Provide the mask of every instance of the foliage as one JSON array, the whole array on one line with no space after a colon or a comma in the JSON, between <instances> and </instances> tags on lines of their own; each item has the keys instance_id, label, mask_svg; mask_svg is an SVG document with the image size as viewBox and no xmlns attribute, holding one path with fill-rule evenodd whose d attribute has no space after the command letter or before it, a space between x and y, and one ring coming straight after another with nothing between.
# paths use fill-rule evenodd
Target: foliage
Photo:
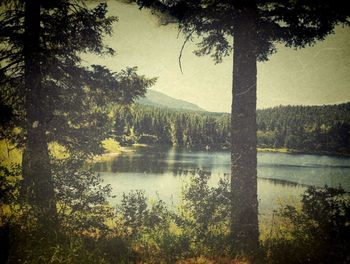
<instances>
[{"instance_id":1,"label":"foliage","mask_svg":"<svg viewBox=\"0 0 350 264\"><path fill-rule=\"evenodd\" d=\"M84 1L57 0L49 3L42 1L2 1L0 9L0 38L2 42L0 50L0 71L1 79L0 86L1 92L0 101L1 109L9 113L11 118L1 121L1 136L18 147L23 147L22 172L21 197L27 201L39 222L50 222L57 225L56 189L67 187L58 185L63 178L77 174L77 169L69 165L61 166L62 170L55 170L55 159L49 157L49 144L55 144L62 147L65 153L60 158L70 157L77 164L83 165L80 161L97 154L101 154L103 149L101 141L109 136L113 121L111 110L114 104L127 104L146 92L146 88L154 83L156 79L150 79L137 75L137 67L129 67L119 72L112 72L104 66L96 65L84 66L81 57L82 53L92 53L98 55L113 55L115 51L103 43L103 38L112 34L112 25L118 18L107 16L107 3L101 3L91 8L85 5ZM91 184L93 189L97 183L93 173L79 171L83 186L67 194L74 196L69 199L90 199L81 190ZM98 210L85 203L86 216L105 212L102 207ZM60 209L67 213L64 203ZM77 181L68 189L77 187ZM69 211L76 212L76 206ZM85 197L75 197L76 193ZM55 184L53 178L58 175ZM68 173L67 168L73 169ZM57 199L69 198L65 196ZM100 197L89 197L95 199Z\"/></svg>"},{"instance_id":2,"label":"foliage","mask_svg":"<svg viewBox=\"0 0 350 264\"><path fill-rule=\"evenodd\" d=\"M210 174L200 171L193 175L189 183L184 189L183 194L182 202L177 220L178 226L183 229L185 233L189 234L191 238L191 242L195 247L194 251L196 256L200 253L209 256L217 256L218 252L222 255L228 254L229 246L228 239L230 203L229 180L224 178L220 180L217 187L210 187L208 183L210 178Z\"/></svg>"},{"instance_id":3,"label":"foliage","mask_svg":"<svg viewBox=\"0 0 350 264\"><path fill-rule=\"evenodd\" d=\"M341 1L310 1L306 0L292 1L243 1L199 0L195 1L183 0L133 0L142 8L148 8L167 15L173 19L178 25L179 31L185 34L185 43L195 35L200 38L195 54L199 56L210 55L216 63L222 62L222 58L229 55L233 52L233 67L231 127L231 188L232 194L231 205L231 231L233 248L247 253L251 253L257 250L259 242L257 187L257 167L256 108L257 86L257 61L267 60L269 55L276 51L275 43L284 43L287 47L302 48L324 38L333 32L336 24L350 25L350 9ZM181 63L181 49L179 59L181 69Z\"/></svg>"},{"instance_id":4,"label":"foliage","mask_svg":"<svg viewBox=\"0 0 350 264\"><path fill-rule=\"evenodd\" d=\"M100 237L108 230L107 222L114 214L107 201L110 194L110 187L101 185L100 177L84 165L86 158L94 154L102 153L102 140L108 138L113 118L110 114L114 104L127 104L146 92L146 88L154 83L156 79L148 79L136 73L137 67L127 68L119 72L113 72L101 65L84 66L81 57L81 53L93 53L97 55L113 55L114 51L102 42L103 37L112 33L112 24L118 19L107 16L107 4L101 3L92 8L87 7L83 1L58 0L48 3L44 1L0 1L0 38L2 42L0 50L0 85L1 93L0 100L1 110L9 115L1 120L1 139L5 138L17 147L24 147L21 174L24 180L16 179L16 200L6 202L5 206L11 206L18 209L17 216L24 216L16 222L10 219L4 224L13 230L12 256L21 256L22 247L28 262L58 262L45 256L55 255L54 247L64 247L63 251L56 248L64 262L69 262L69 254L63 256L64 249L75 254L74 250L81 251L79 236ZM49 143L56 146L61 146L65 153L57 159L49 156ZM10 171L3 170L7 176L3 178L6 183L3 190L8 196L12 189ZM59 242L60 237L72 238L73 248ZM82 262L91 261L83 258ZM87 257L95 255L90 253Z\"/></svg>"},{"instance_id":5,"label":"foliage","mask_svg":"<svg viewBox=\"0 0 350 264\"><path fill-rule=\"evenodd\" d=\"M12 163L19 164L21 163L22 155L21 150L15 147L13 144L9 143L9 140L5 139L1 139L0 142L0 158L1 164L6 165L11 165Z\"/></svg>"},{"instance_id":6,"label":"foliage","mask_svg":"<svg viewBox=\"0 0 350 264\"><path fill-rule=\"evenodd\" d=\"M176 209L170 209L163 201L159 200L148 202L143 191L133 191L126 195L124 193L121 203L117 208L118 219L117 226L117 233L122 235L131 245L134 251L138 252L140 258L151 263L173 263L176 261L195 257L201 255L211 258L216 258L222 256L228 256L227 242L228 236L228 208L229 204L228 193L228 184L227 180L220 181L218 187L208 187L209 175L199 171L192 175L190 180L183 191L182 201L180 207Z\"/></svg>"},{"instance_id":7,"label":"foliage","mask_svg":"<svg viewBox=\"0 0 350 264\"><path fill-rule=\"evenodd\" d=\"M187 37L187 41L192 39L192 35L196 35L200 37L201 41L197 44L198 48L194 53L199 56L210 55L216 63L220 63L223 57L229 55L233 49L229 38L233 36L238 32L240 23L240 14L245 8L256 9L257 15L256 22L257 28L255 33L257 40L257 60L267 60L269 55L276 52L275 43L283 43L288 47L302 48L308 45L312 45L318 40L323 40L328 34L333 33L334 26L338 23L349 25L349 10L343 2L339 1L261 1L261 0L245 2L235 1L211 1L203 0L199 1L179 0L166 1L162 0L134 0L142 8L149 8L157 12L154 13L169 23L178 23L179 30Z\"/></svg>"},{"instance_id":8,"label":"foliage","mask_svg":"<svg viewBox=\"0 0 350 264\"><path fill-rule=\"evenodd\" d=\"M11 221L15 221L17 216L16 213L16 207L18 206L19 186L21 179L20 165L5 166L1 165L0 168L0 183L1 181L0 190L0 227L5 225Z\"/></svg>"},{"instance_id":9,"label":"foliage","mask_svg":"<svg viewBox=\"0 0 350 264\"><path fill-rule=\"evenodd\" d=\"M350 146L349 136L350 130L350 103L336 105L322 106L281 106L257 111L257 132L258 148L285 148L309 152L320 152L324 151L349 154ZM196 112L187 112L136 105L131 106L118 108L117 113L115 130L116 138L122 142L154 144L162 144L183 147L204 148L208 145L211 149L218 148L230 148L230 114L220 113Z\"/></svg>"},{"instance_id":10,"label":"foliage","mask_svg":"<svg viewBox=\"0 0 350 264\"><path fill-rule=\"evenodd\" d=\"M123 107L117 110L116 127L115 131L118 141L124 134L124 140L126 134L130 140L133 133L134 135L133 143L144 143L148 144L152 143L170 145L181 147L202 147L207 145L212 148L219 147L224 147L228 145L229 133L229 124L227 115L214 114L201 112L187 112L164 109L145 106L134 105L131 107Z\"/></svg>"},{"instance_id":11,"label":"foliage","mask_svg":"<svg viewBox=\"0 0 350 264\"><path fill-rule=\"evenodd\" d=\"M165 214L163 210L156 216L165 216L165 223L151 227L147 219L153 214L142 191L136 191L124 196L119 209L122 215L120 224L128 238L139 259L146 260L150 263L171 263L177 261L181 263L196 263L202 261L206 263L235 263L229 252L228 234L229 228L229 188L227 180L222 179L217 187L210 187L208 182L209 176L202 172L196 172L184 189L180 207ZM349 235L350 203L349 194L342 189L308 187L301 200L302 207L287 205L281 208L276 224L270 237L263 241L263 247L266 251L266 256L260 255L256 261L272 263L345 263L349 258Z\"/></svg>"},{"instance_id":12,"label":"foliage","mask_svg":"<svg viewBox=\"0 0 350 264\"><path fill-rule=\"evenodd\" d=\"M104 185L99 175L81 161L72 158L63 160L57 160L53 167L53 172L57 203L58 215L60 226L65 232L79 234L88 234L92 236L99 236L109 230L107 223L114 215L113 210L107 200L112 197L110 185Z\"/></svg>"},{"instance_id":13,"label":"foliage","mask_svg":"<svg viewBox=\"0 0 350 264\"><path fill-rule=\"evenodd\" d=\"M347 263L350 259L350 245L349 241L350 233L350 196L341 188L331 188L326 186L325 188L321 188L309 187L302 197L302 208L300 209L291 205L284 206L279 212L280 224L275 231L274 237L268 239L265 243L271 263Z\"/></svg>"},{"instance_id":14,"label":"foliage","mask_svg":"<svg viewBox=\"0 0 350 264\"><path fill-rule=\"evenodd\" d=\"M102 145L105 153L116 153L120 151L120 144L116 141L111 138L105 139L107 140L102 141Z\"/></svg>"},{"instance_id":15,"label":"foliage","mask_svg":"<svg viewBox=\"0 0 350 264\"><path fill-rule=\"evenodd\" d=\"M121 261L128 253L128 248L125 242L114 235L109 224L115 216L114 211L107 200L111 197L111 190L109 186L104 186L99 175L76 160L77 159L67 159L57 160L53 167L54 180L57 203L59 224L54 230L37 225L35 218L30 209L30 205L26 204L19 196L22 178L19 164L12 168L1 167L0 175L2 184L0 189L1 199L0 209L1 211L0 232L5 249L7 243L9 263L18 263L19 260L26 263L115 263Z\"/></svg>"},{"instance_id":16,"label":"foliage","mask_svg":"<svg viewBox=\"0 0 350 264\"><path fill-rule=\"evenodd\" d=\"M8 260L8 263L27 263L31 264L38 263L73 264L85 263L90 264L96 264L130 263L127 257L128 249L124 242L116 237L104 237L94 238L90 236L71 234L67 235L58 233L49 240L45 239L47 236L37 230L29 232L24 232L17 226L13 226L11 229L11 243L17 246L13 247Z\"/></svg>"},{"instance_id":17,"label":"foliage","mask_svg":"<svg viewBox=\"0 0 350 264\"><path fill-rule=\"evenodd\" d=\"M101 52L107 54L113 52L107 46L101 46L101 38L103 34L111 32L111 25L116 18L112 17L106 18L106 6L101 5L91 10L79 5L70 4L65 1L58 1L52 6L48 5L41 8L42 30L40 44L40 57L36 58L38 63L41 61L42 80L41 85L45 87L46 99L40 102L44 110L42 119L56 127L50 127L58 135L64 136L71 133L71 128L78 120L73 120L80 117L80 122L91 106L88 101L83 105L84 94L89 93L82 88L87 85L87 78L96 82L101 69L96 66L90 69L80 66L81 60L77 53L84 51L97 53ZM8 128L15 126L24 127L24 118L26 113L25 102L29 92L24 90L24 59L22 55L25 43L24 36L25 32L24 11L23 3L11 3L2 2L2 23L1 38L4 44L1 53L1 73L4 77L1 84L2 93L1 102L6 105L11 105L15 118ZM99 14L100 22L93 21L93 16ZM89 29L95 22L95 32ZM79 26L73 25L73 21L79 24L79 19L81 22ZM89 94L100 93L97 89ZM71 127L67 124L67 119L71 122ZM57 4L61 8L55 8ZM80 115L74 115L77 111ZM7 136L11 136L10 130ZM67 118L69 112L71 117ZM84 12L86 18L84 22Z\"/></svg>"},{"instance_id":18,"label":"foliage","mask_svg":"<svg viewBox=\"0 0 350 264\"><path fill-rule=\"evenodd\" d=\"M139 258L146 259L152 263L156 263L160 260L162 260L166 263L171 262L180 256L178 249L179 243L177 236L171 232L170 227L173 218L173 214L168 209L165 203L161 200L153 201L149 205L143 191L136 190L131 192L128 195L124 194L121 203L117 208L117 214L119 215L119 219L117 223L117 233L122 232L122 236L129 242L134 251L138 252Z\"/></svg>"},{"instance_id":19,"label":"foliage","mask_svg":"<svg viewBox=\"0 0 350 264\"><path fill-rule=\"evenodd\" d=\"M45 230L39 229L24 217L18 217L18 210L5 219L2 213L1 233L5 230L4 223L8 223L11 247L9 263L16 263L19 258L27 263L136 263L141 261L151 263L241 263L238 258L232 258L229 253L228 233L229 227L229 185L227 179L221 179L217 186L211 186L210 175L200 171L195 172L184 186L181 202L179 208L172 208L159 199L149 201L144 192L138 190L123 195L115 213L108 204L110 189L102 186L98 174L90 175L91 171L84 169L72 160L61 160L54 168L57 195L59 201L61 228L48 236ZM346 263L349 259L349 242L350 196L342 189L310 187L304 194L301 201L302 207L286 205L280 209L272 235L263 242L267 257L260 259L264 263ZM18 168L8 169L3 167L0 175L4 183L1 187L2 209L5 204L12 204L16 208L20 180ZM12 176L17 181L10 181Z\"/></svg>"},{"instance_id":20,"label":"foliage","mask_svg":"<svg viewBox=\"0 0 350 264\"><path fill-rule=\"evenodd\" d=\"M271 148L275 147L279 148L283 147L312 152L318 152L325 151L343 153L349 153L350 147L349 135L350 131L350 122L349 118L350 104L346 104L318 106L281 106L262 110L258 110L257 114L258 136L258 146Z\"/></svg>"}]
</instances>

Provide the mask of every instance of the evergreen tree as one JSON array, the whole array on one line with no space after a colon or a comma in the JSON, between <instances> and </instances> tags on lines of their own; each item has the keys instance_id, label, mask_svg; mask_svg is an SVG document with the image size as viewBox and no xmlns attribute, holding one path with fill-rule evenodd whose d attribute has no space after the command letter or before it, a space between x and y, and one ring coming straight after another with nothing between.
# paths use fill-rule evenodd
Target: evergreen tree
<instances>
[{"instance_id":1,"label":"evergreen tree","mask_svg":"<svg viewBox=\"0 0 350 264\"><path fill-rule=\"evenodd\" d=\"M24 147L22 163L23 183L23 197L32 207L40 223L44 224L56 222L56 202L51 169L51 159L48 147L49 141L62 144L71 156L82 159L102 151L101 140L108 136L109 129L108 104L121 102L126 103L132 102L134 98L144 94L147 87L156 81L136 74L136 68L129 68L119 73L113 73L103 66L95 65L88 67L82 66L81 53L88 52L100 55L113 55L114 51L102 43L102 36L112 34L112 23L116 21L116 17L107 17L107 4L100 4L91 9L86 6L83 1L70 1L66 0L44 1L28 0L24 1L2 1L1 6L0 36L2 43L0 53L1 64L0 68L1 82L1 104L12 109L13 117L4 134L17 144Z\"/></svg>"},{"instance_id":2,"label":"evergreen tree","mask_svg":"<svg viewBox=\"0 0 350 264\"><path fill-rule=\"evenodd\" d=\"M233 50L233 75L232 92L233 96L232 107L231 147L232 153L231 187L232 195L232 224L231 228L233 249L248 253L255 250L259 245L257 188L256 155L256 90L257 60L267 60L268 56L276 50L274 44L278 42L283 42L290 47L304 47L318 40L322 40L329 34L333 32L334 26L338 23L349 24L348 18L350 11L345 2L339 1L310 1L306 0L288 1L279 1L251 0L247 1L197 0L163 0L136 0L139 6L150 8L167 14L179 24L179 29L186 35L186 39L190 39L192 35L196 34L202 38L196 54L201 56L210 54L216 62L221 62L223 56L228 56ZM230 46L230 40L233 36L234 46Z\"/></svg>"}]
</instances>

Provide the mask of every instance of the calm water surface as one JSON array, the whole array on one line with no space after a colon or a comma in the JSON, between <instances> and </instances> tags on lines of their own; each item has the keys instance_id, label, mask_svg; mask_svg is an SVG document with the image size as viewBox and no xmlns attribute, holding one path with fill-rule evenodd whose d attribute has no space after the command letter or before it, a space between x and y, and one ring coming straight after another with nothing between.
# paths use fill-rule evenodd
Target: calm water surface
<instances>
[{"instance_id":1,"label":"calm water surface","mask_svg":"<svg viewBox=\"0 0 350 264\"><path fill-rule=\"evenodd\" d=\"M197 151L153 147L151 148L138 148L134 152L121 154L113 160L96 164L96 169L101 175L105 183L111 184L115 197L112 202L118 202L123 194L136 189L141 189L145 191L147 196L153 198L159 197L174 207L179 201L182 188L188 179L191 171L200 169L211 173L210 185L216 185L220 177L229 177L230 171L230 153L226 151ZM341 185L345 190L350 191L350 158L321 155L314 155L271 153L258 153L258 195L261 215L276 208L281 200L300 199L300 196L308 185L322 186L326 185L334 187Z\"/></svg>"}]
</instances>

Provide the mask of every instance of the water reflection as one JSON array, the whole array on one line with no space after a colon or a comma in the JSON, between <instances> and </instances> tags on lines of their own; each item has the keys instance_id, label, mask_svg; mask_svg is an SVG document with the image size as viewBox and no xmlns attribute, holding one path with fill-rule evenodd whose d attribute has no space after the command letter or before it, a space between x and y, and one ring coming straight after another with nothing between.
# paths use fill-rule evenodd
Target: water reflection
<instances>
[{"instance_id":1,"label":"water reflection","mask_svg":"<svg viewBox=\"0 0 350 264\"><path fill-rule=\"evenodd\" d=\"M99 162L95 164L96 171L110 172L117 173L115 172L157 173L161 174L167 172L171 172L175 175L181 174L187 171L192 171L199 168L206 171L212 171L222 165L224 170L228 172L227 165L229 169L229 160L224 156L222 164L220 164L220 159L222 159L223 155L214 156L209 152L190 152L187 150L180 150L173 148L168 149L162 148L145 148L132 153L124 153L116 157L114 160L105 162Z\"/></svg>"},{"instance_id":2,"label":"water reflection","mask_svg":"<svg viewBox=\"0 0 350 264\"><path fill-rule=\"evenodd\" d=\"M210 172L214 175L219 174L223 175L230 174L230 156L229 152L219 151L212 152L204 151L192 151L185 149L166 148L158 147L150 148L138 148L134 152L121 154L111 161L97 163L95 166L96 171L113 173L120 175L124 173L142 173L146 175L152 174L157 175L170 174L174 176L180 176L199 169ZM322 186L326 185L336 187L340 185L348 191L350 191L350 158L345 158L329 156L304 155L273 153L258 153L258 177L269 181L275 184L284 184L305 186L309 185Z\"/></svg>"},{"instance_id":3,"label":"water reflection","mask_svg":"<svg viewBox=\"0 0 350 264\"><path fill-rule=\"evenodd\" d=\"M230 177L230 153L226 151L195 151L170 148L152 147L154 148L138 148L133 152L121 154L110 161L95 163L95 170L100 173L105 183L111 185L115 197L110 202L115 203L120 201L123 193L127 193L136 189L142 189L151 200L160 198L173 208L177 206L181 200L181 194L191 175L199 169L211 174L208 184L215 187L221 177ZM274 153L258 153L258 192L260 221L270 221L272 211L277 209L282 201L298 201L305 190L309 185L322 186L327 185L332 187L343 186L345 190L350 191L350 158L343 158L330 156L302 155Z\"/></svg>"},{"instance_id":4,"label":"water reflection","mask_svg":"<svg viewBox=\"0 0 350 264\"><path fill-rule=\"evenodd\" d=\"M308 186L309 185L297 183L292 181L281 179L275 179L269 178L259 177L259 181L266 181L273 184L274 186L279 185L283 186L296 187L303 187L307 188Z\"/></svg>"},{"instance_id":5,"label":"water reflection","mask_svg":"<svg viewBox=\"0 0 350 264\"><path fill-rule=\"evenodd\" d=\"M222 151L209 152L205 151L194 151L169 148L140 148L130 153L123 153L112 160L95 164L95 170L100 173L105 183L111 185L115 198L111 201L114 203L119 202L123 194L136 189L142 189L150 199L160 198L175 208L180 201L182 192L191 175L199 169L211 174L208 184L215 187L221 177L230 177L230 153ZM281 201L299 200L306 187L311 185L320 186L328 185L332 187L343 186L345 190L350 191L350 158L343 158L328 156L283 154L277 153L258 153L258 187L259 213L262 219L270 216L271 212L278 208Z\"/></svg>"}]
</instances>

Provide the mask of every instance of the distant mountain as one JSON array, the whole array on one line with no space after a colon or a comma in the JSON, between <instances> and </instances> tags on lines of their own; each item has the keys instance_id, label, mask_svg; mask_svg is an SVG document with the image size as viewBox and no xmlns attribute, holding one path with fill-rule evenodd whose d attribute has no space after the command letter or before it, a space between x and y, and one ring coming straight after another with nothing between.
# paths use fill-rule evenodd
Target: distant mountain
<instances>
[{"instance_id":1,"label":"distant mountain","mask_svg":"<svg viewBox=\"0 0 350 264\"><path fill-rule=\"evenodd\" d=\"M207 111L192 103L183 100L177 99L176 99L165 94L157 91L152 90L148 90L146 96L146 97L139 99L135 102L142 105L155 106L155 107L168 108L181 110L200 111Z\"/></svg>"}]
</instances>

